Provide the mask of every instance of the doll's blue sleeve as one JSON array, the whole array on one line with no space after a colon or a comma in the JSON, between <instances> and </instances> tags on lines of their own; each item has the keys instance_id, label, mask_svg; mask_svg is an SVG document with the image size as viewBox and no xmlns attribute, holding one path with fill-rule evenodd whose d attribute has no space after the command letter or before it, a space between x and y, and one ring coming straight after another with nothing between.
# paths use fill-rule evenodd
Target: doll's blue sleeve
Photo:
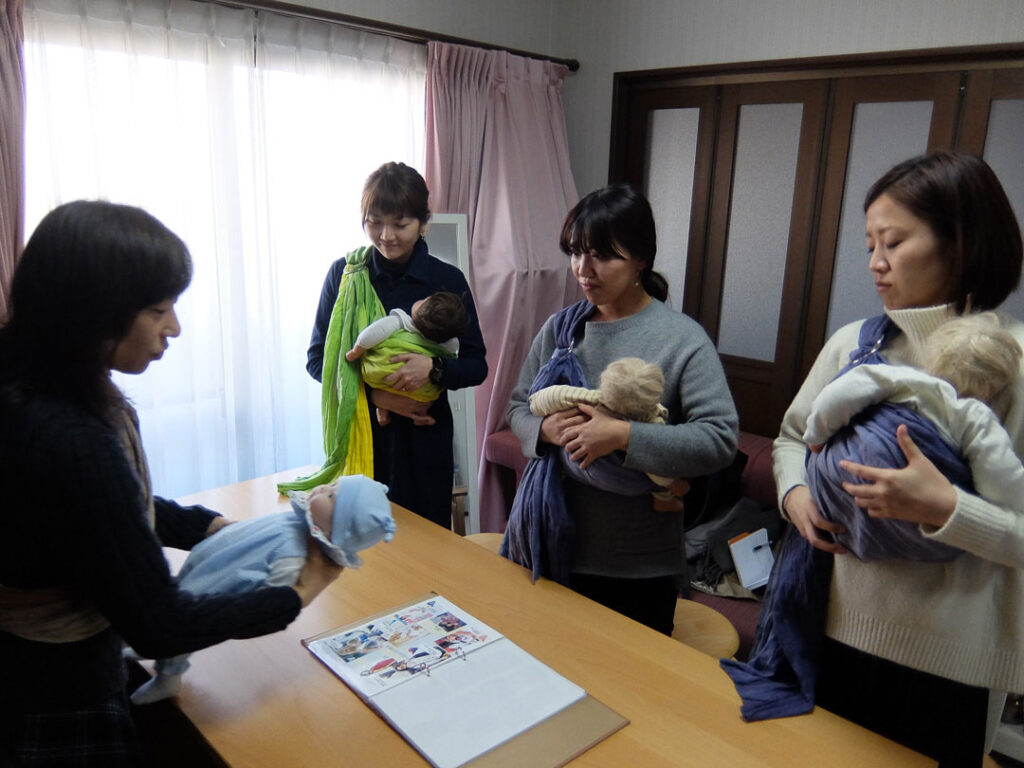
<instances>
[{"instance_id":1,"label":"doll's blue sleeve","mask_svg":"<svg viewBox=\"0 0 1024 768\"><path fill-rule=\"evenodd\" d=\"M266 585L275 562L288 558L300 558L304 561L307 554L307 527L293 512L280 512L230 524L194 547L179 572L180 587L194 594L242 594Z\"/></svg>"}]
</instances>

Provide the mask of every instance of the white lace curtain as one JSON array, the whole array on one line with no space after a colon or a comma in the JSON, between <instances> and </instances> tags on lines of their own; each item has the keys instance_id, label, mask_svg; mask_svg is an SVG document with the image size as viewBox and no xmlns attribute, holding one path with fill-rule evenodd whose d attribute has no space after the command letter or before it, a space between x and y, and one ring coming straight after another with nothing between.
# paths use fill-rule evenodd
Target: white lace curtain
<instances>
[{"instance_id":1,"label":"white lace curtain","mask_svg":"<svg viewBox=\"0 0 1024 768\"><path fill-rule=\"evenodd\" d=\"M52 206L76 198L99 198L142 206L184 238L194 256L195 278L177 306L184 331L164 357L141 376L117 376L139 411L156 493L172 497L322 460L319 388L305 373L305 352L322 281L332 260L364 242L358 207L363 180L379 164L392 159L423 169L425 47L320 23L181 0L26 0L24 15L27 106L26 135L26 235Z\"/></svg>"}]
</instances>

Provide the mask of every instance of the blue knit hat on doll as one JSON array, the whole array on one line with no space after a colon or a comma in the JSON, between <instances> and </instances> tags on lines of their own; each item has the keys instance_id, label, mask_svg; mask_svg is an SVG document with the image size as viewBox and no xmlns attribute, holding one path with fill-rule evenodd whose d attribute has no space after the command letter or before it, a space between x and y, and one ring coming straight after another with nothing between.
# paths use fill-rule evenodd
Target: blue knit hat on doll
<instances>
[{"instance_id":1,"label":"blue knit hat on doll","mask_svg":"<svg viewBox=\"0 0 1024 768\"><path fill-rule=\"evenodd\" d=\"M363 564L358 552L383 541L391 541L396 527L391 514L391 505L386 495L388 487L363 475L341 476L332 484L317 487L310 491L290 491L289 497L294 512L304 520L314 538L321 542L324 553L342 567L357 568Z\"/></svg>"}]
</instances>

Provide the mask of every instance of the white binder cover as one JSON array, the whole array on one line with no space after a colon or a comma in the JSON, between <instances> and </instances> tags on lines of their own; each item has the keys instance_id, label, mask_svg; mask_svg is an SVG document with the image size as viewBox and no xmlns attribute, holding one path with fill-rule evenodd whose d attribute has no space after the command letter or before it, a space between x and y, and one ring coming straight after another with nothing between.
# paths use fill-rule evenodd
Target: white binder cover
<instances>
[{"instance_id":1,"label":"white binder cover","mask_svg":"<svg viewBox=\"0 0 1024 768\"><path fill-rule=\"evenodd\" d=\"M574 725L582 716L584 728L576 728L575 742L558 745L558 734L548 731L540 743L526 739L516 750L529 749L536 765L560 765L629 722L586 695L584 690L543 664L502 635L442 597L433 594L383 614L303 641L304 645L437 768L455 768L466 765L517 738L556 715L575 712ZM604 712L595 720L595 708Z\"/></svg>"}]
</instances>

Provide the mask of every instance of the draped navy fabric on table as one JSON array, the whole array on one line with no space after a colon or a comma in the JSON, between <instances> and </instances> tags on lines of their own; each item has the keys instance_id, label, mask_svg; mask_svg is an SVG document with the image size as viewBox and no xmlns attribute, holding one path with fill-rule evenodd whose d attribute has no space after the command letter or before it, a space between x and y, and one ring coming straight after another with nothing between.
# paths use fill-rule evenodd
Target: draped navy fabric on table
<instances>
[{"instance_id":1,"label":"draped navy fabric on table","mask_svg":"<svg viewBox=\"0 0 1024 768\"><path fill-rule=\"evenodd\" d=\"M793 526L788 526L766 590L750 658L746 663L724 658L720 665L731 676L742 699L741 714L748 721L803 714L813 709L834 556L812 546ZM819 454L807 453L808 487L823 516L845 526L848 534L835 539L861 560L902 559L945 562L959 555L960 550L923 538L916 525L902 521L871 518L842 487L842 481L860 482L838 467L842 458L871 466L902 468L906 461L896 439L896 427L905 423L914 442L951 482L967 490L973 490L970 471L957 449L946 444L933 424L908 407L884 403L863 411L846 427L835 434ZM857 365L887 363L879 352L899 331L887 316L868 319L862 326L858 347L838 377Z\"/></svg>"}]
</instances>

